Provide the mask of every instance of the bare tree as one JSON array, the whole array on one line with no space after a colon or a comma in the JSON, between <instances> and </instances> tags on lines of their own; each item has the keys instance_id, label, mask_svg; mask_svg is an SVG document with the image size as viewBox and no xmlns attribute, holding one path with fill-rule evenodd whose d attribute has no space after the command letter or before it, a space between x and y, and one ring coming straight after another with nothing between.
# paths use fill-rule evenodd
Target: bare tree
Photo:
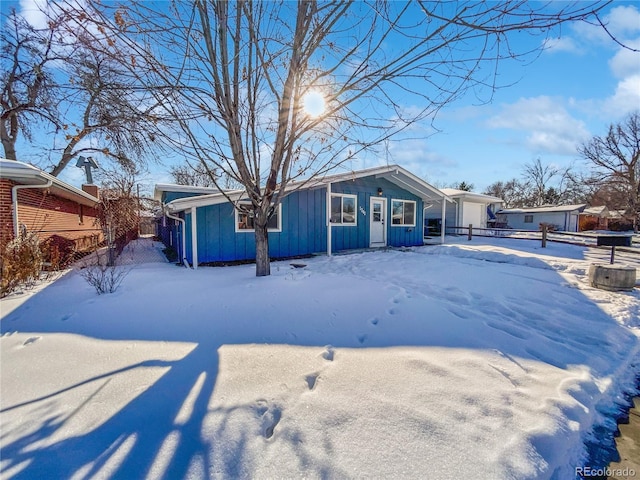
<instances>
[{"instance_id":1,"label":"bare tree","mask_svg":"<svg viewBox=\"0 0 640 480\"><path fill-rule=\"evenodd\" d=\"M534 162L527 164L523 167L523 178L528 188L527 197L528 206L539 206L547 204L557 204L563 202L564 192L569 169L563 170L555 166L548 164L544 165L539 157Z\"/></svg>"},{"instance_id":2,"label":"bare tree","mask_svg":"<svg viewBox=\"0 0 640 480\"><path fill-rule=\"evenodd\" d=\"M15 9L11 9L8 15L0 17L3 25L0 29L0 59L3 66L0 76L2 83L0 125L0 137L4 151L4 158L17 160L16 143L21 135L29 141L31 138L31 125L45 123L56 128L58 124L58 87L52 72L52 65L59 60L58 51L57 24L51 21L46 28L37 28L31 25L16 13Z\"/></svg>"},{"instance_id":3,"label":"bare tree","mask_svg":"<svg viewBox=\"0 0 640 480\"><path fill-rule=\"evenodd\" d=\"M157 66L147 80L152 90L164 94L169 86L174 99L164 105L181 124L173 139L175 146L208 169L241 184L251 204L247 213L253 216L256 240L256 275L270 274L267 224L283 197L307 180L364 157L370 150L415 122L429 117L473 87L497 88L496 73L499 62L505 59L533 58L540 50L516 50L510 40L523 32L547 35L565 22L594 19L606 3L458 2L270 2L198 0L192 3L175 2L168 8L141 1L103 7L104 21L134 53L144 46L155 45ZM325 106L314 111L308 105L314 103Z\"/></svg>"},{"instance_id":4,"label":"bare tree","mask_svg":"<svg viewBox=\"0 0 640 480\"><path fill-rule=\"evenodd\" d=\"M640 112L636 110L619 123L610 125L607 135L603 137L595 136L588 142L582 145L579 149L580 156L589 162L594 169L594 173L602 186L607 186L609 191L615 192L614 198L622 196L625 200L622 206L629 217L633 219L634 230L638 230L640 215Z\"/></svg>"},{"instance_id":5,"label":"bare tree","mask_svg":"<svg viewBox=\"0 0 640 480\"><path fill-rule=\"evenodd\" d=\"M528 186L524 183L515 178L508 181L499 181L495 182L486 188L483 193L489 195L500 198L504 201L504 207L509 208L516 208L528 206L528 199L529 197Z\"/></svg>"},{"instance_id":6,"label":"bare tree","mask_svg":"<svg viewBox=\"0 0 640 480\"><path fill-rule=\"evenodd\" d=\"M13 9L3 21L7 27L1 30L3 65L9 66L2 74L2 110L0 133L6 158L17 159L16 144L20 134L33 143L46 139L40 146L44 148L53 164L50 171L55 177L75 158L81 155L98 155L122 164L132 160L143 164L146 155L161 149L156 139L163 138L159 132L166 121L159 106L160 96L150 94L137 79L145 70L143 57L138 57L121 48L111 37L110 33L89 13L75 10L67 5L49 3L40 13L46 24L46 28L39 28L30 24ZM44 123L50 128L47 134L35 139L31 135L33 127Z\"/></svg>"},{"instance_id":7,"label":"bare tree","mask_svg":"<svg viewBox=\"0 0 640 480\"><path fill-rule=\"evenodd\" d=\"M170 169L170 173L177 185L188 185L204 187L216 187L216 184L212 176L216 177L214 172L204 170L201 165L197 164L194 166L188 163L183 165L174 166Z\"/></svg>"},{"instance_id":8,"label":"bare tree","mask_svg":"<svg viewBox=\"0 0 640 480\"><path fill-rule=\"evenodd\" d=\"M51 150L60 156L54 159L55 166L51 170L51 175L58 176L73 159L81 155L102 155L118 164L125 165L133 160L142 166L148 154L162 150L161 142L157 141L162 138L161 129L167 121L158 108L158 101L142 88L132 70L140 67L135 57L114 46L96 44L95 35L90 35L78 25L75 18L65 25L76 46L75 58L67 58L61 76L67 77L64 90L65 122L62 126L63 139L58 142L61 146Z\"/></svg>"}]
</instances>

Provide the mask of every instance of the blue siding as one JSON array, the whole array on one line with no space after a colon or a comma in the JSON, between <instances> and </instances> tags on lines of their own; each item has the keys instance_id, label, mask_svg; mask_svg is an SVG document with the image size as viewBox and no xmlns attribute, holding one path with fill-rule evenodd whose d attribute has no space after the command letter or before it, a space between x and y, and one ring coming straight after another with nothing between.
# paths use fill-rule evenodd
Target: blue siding
<instances>
[{"instance_id":1,"label":"blue siding","mask_svg":"<svg viewBox=\"0 0 640 480\"><path fill-rule=\"evenodd\" d=\"M369 209L371 196L378 197L377 188L383 188L383 197L387 199L386 225L388 246L405 246L422 245L422 231L423 215L421 199L386 180L370 177L332 184L332 192L357 195L357 226L332 225L332 250L337 251L353 249L368 248L370 238ZM269 248L271 258L277 258L326 252L327 238L326 215L326 187L293 192L282 200L281 220L282 232L269 232ZM255 237L253 231L235 233L235 217L232 205L227 203L197 208L198 244L198 263L255 259ZM416 200L416 226L411 227L391 225L391 199ZM193 262L191 244L191 214L186 212L187 260Z\"/></svg>"},{"instance_id":2,"label":"blue siding","mask_svg":"<svg viewBox=\"0 0 640 480\"><path fill-rule=\"evenodd\" d=\"M423 204L421 199L386 179L369 177L332 184L332 193L357 194L357 226L346 226L332 225L332 249L336 251L363 248L368 248L370 243L370 228L369 219L370 197L387 198L386 226L387 230L387 244L391 246L414 246L423 244L422 228L423 220ZM411 227L391 225L391 205L392 199L416 201L416 226ZM378 188L382 188L383 194L378 196ZM363 215L361 207L366 211Z\"/></svg>"},{"instance_id":3,"label":"blue siding","mask_svg":"<svg viewBox=\"0 0 640 480\"><path fill-rule=\"evenodd\" d=\"M269 251L272 258L311 254L326 251L325 201L326 189L295 191L282 200L282 232L269 232ZM235 217L233 207L227 203L197 208L198 242L198 263L255 259L255 236L253 231L235 233ZM193 263L191 244L191 214L186 213L187 241L187 260Z\"/></svg>"}]
</instances>

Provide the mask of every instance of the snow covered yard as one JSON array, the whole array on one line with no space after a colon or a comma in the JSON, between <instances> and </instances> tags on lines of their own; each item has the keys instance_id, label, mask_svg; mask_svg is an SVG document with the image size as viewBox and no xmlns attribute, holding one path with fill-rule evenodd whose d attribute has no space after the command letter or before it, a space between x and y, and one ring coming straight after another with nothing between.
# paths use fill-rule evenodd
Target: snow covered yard
<instances>
[{"instance_id":1,"label":"snow covered yard","mask_svg":"<svg viewBox=\"0 0 640 480\"><path fill-rule=\"evenodd\" d=\"M574 478L575 467L585 462L584 442L593 426L606 420L598 411L607 409L622 391L632 389L634 373L640 369L640 291L613 293L588 287L588 263L609 258L607 252L553 243L543 250L535 240L478 239L444 245L308 259L306 268L292 269L288 262L273 263L271 277L255 278L253 265L192 270L161 262L133 265L117 293L100 296L74 271L24 300L3 299L1 327L1 472L3 478L382 478L481 479ZM151 252L156 247L141 243L136 250Z\"/></svg>"}]
</instances>

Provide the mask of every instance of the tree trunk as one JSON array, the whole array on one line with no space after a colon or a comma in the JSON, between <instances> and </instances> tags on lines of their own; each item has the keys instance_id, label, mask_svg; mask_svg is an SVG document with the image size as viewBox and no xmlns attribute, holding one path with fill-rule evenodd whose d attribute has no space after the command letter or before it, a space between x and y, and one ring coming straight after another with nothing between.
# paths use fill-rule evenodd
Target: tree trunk
<instances>
[{"instance_id":1,"label":"tree trunk","mask_svg":"<svg viewBox=\"0 0 640 480\"><path fill-rule=\"evenodd\" d=\"M0 122L0 133L1 141L4 151L4 158L10 160L17 160L17 156L15 146L15 142L17 130L17 121L14 115L8 121L6 118L2 118ZM7 120L10 124L10 132L7 128Z\"/></svg>"},{"instance_id":2,"label":"tree trunk","mask_svg":"<svg viewBox=\"0 0 640 480\"><path fill-rule=\"evenodd\" d=\"M264 222L264 225L260 225L256 221L255 226L256 254L256 276L270 276L270 260L269 256L268 233L267 222Z\"/></svg>"}]
</instances>

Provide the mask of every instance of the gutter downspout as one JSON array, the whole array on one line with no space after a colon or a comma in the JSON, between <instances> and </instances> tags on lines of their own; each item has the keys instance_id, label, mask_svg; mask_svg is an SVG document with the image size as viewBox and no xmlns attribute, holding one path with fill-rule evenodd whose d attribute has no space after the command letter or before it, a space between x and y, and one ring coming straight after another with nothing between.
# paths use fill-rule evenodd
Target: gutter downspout
<instances>
[{"instance_id":1,"label":"gutter downspout","mask_svg":"<svg viewBox=\"0 0 640 480\"><path fill-rule=\"evenodd\" d=\"M332 255L332 238L331 215L331 183L328 183L327 186L326 210L327 216L326 215L327 232L327 255L330 256Z\"/></svg>"},{"instance_id":2,"label":"gutter downspout","mask_svg":"<svg viewBox=\"0 0 640 480\"><path fill-rule=\"evenodd\" d=\"M446 204L447 200L444 196L442 199L442 209L441 234L440 243L443 244L445 243L445 239L446 219Z\"/></svg>"},{"instance_id":3,"label":"gutter downspout","mask_svg":"<svg viewBox=\"0 0 640 480\"><path fill-rule=\"evenodd\" d=\"M49 179L46 184L38 185L14 185L12 188L13 230L14 234L14 238L18 239L19 235L19 229L18 206L18 189L44 189L48 188L52 186L53 180Z\"/></svg>"},{"instance_id":4,"label":"gutter downspout","mask_svg":"<svg viewBox=\"0 0 640 480\"><path fill-rule=\"evenodd\" d=\"M165 215L169 218L177 221L181 224L182 228L182 261L187 268L191 268L190 267L186 259L186 246L185 242L186 238L186 231L185 220L179 217L171 215L168 210L167 206L163 203L163 210Z\"/></svg>"},{"instance_id":5,"label":"gutter downspout","mask_svg":"<svg viewBox=\"0 0 640 480\"><path fill-rule=\"evenodd\" d=\"M197 207L193 206L195 207L191 207L191 223L192 245L192 263L194 270L197 269L198 265L197 236L197 217L196 219L197 211Z\"/></svg>"}]
</instances>

